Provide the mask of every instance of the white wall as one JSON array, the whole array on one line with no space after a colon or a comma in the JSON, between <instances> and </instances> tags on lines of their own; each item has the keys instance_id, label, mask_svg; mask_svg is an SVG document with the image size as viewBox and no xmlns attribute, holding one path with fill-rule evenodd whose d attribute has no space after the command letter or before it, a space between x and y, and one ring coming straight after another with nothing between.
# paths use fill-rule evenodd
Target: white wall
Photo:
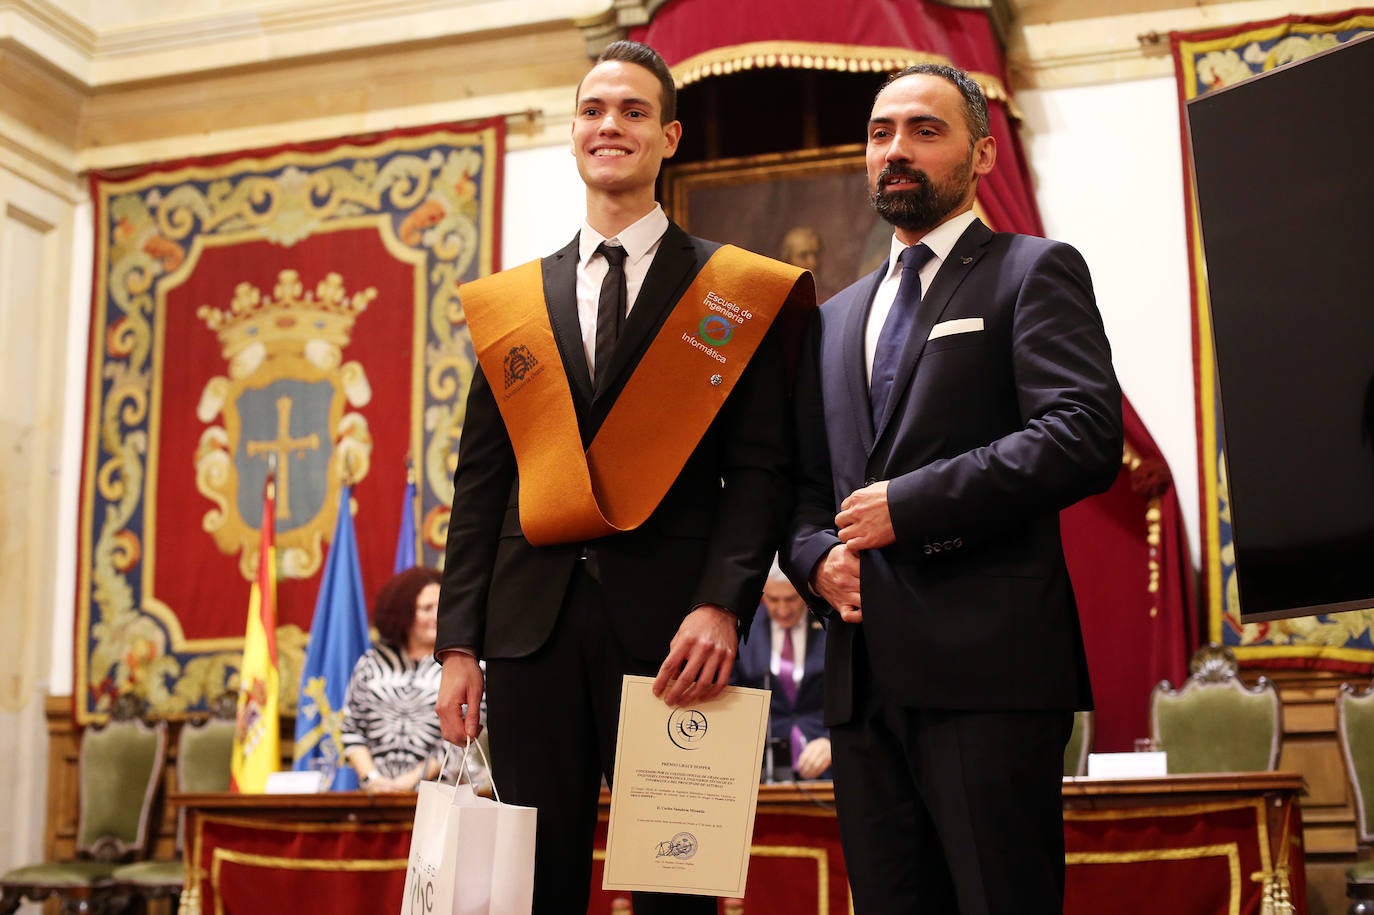
<instances>
[{"instance_id":1,"label":"white wall","mask_svg":"<svg viewBox=\"0 0 1374 915\"><path fill-rule=\"evenodd\" d=\"M502 216L502 268L509 268L549 254L563 247L579 229L585 213L585 194L572 153L569 127L550 126L546 134L552 145L508 152L505 161Z\"/></svg>"},{"instance_id":2,"label":"white wall","mask_svg":"<svg viewBox=\"0 0 1374 915\"><path fill-rule=\"evenodd\" d=\"M1123 389L1167 460L1177 487L1195 565L1198 561L1198 487L1188 271L1179 115L1173 77L1097 86L1019 92L1016 99L1024 115L1022 134L1047 235L1076 245L1089 263Z\"/></svg>"}]
</instances>

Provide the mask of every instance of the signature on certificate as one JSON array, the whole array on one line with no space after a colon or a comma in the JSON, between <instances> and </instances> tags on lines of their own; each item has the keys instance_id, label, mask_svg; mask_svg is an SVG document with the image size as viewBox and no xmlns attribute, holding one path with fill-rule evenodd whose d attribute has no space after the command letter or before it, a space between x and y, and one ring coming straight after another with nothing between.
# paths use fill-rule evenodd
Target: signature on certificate
<instances>
[{"instance_id":1,"label":"signature on certificate","mask_svg":"<svg viewBox=\"0 0 1374 915\"><path fill-rule=\"evenodd\" d=\"M656 858L669 857L685 860L694 856L698 848L697 838L692 834L685 831L677 834L667 841L659 842L656 848Z\"/></svg>"}]
</instances>

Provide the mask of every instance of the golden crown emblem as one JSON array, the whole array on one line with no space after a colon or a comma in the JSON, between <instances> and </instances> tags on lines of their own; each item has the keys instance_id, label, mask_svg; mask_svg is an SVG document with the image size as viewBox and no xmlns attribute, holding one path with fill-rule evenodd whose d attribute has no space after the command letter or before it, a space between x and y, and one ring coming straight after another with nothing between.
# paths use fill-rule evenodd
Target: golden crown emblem
<instances>
[{"instance_id":1,"label":"golden crown emblem","mask_svg":"<svg viewBox=\"0 0 1374 915\"><path fill-rule=\"evenodd\" d=\"M256 286L246 282L237 284L228 309L221 310L208 305L201 305L196 314L219 337L223 358L232 361L249 347L260 343L268 355L277 352L301 352L311 345L326 344L337 352L348 345L354 321L378 295L374 286L349 295L345 289L339 273L328 273L312 293L305 291L297 270L286 269L281 271L270 296L264 296Z\"/></svg>"}]
</instances>

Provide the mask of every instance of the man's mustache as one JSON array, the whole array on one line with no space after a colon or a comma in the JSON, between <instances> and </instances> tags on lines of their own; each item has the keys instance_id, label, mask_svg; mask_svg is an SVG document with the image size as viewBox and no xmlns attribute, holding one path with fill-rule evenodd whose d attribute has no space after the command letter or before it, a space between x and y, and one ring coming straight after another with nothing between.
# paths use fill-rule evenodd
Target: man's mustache
<instances>
[{"instance_id":1,"label":"man's mustache","mask_svg":"<svg viewBox=\"0 0 1374 915\"><path fill-rule=\"evenodd\" d=\"M878 175L878 185L880 189L885 188L887 183L891 178L900 177L913 179L925 184L929 184L929 179L924 171L900 164L894 163L884 167Z\"/></svg>"}]
</instances>

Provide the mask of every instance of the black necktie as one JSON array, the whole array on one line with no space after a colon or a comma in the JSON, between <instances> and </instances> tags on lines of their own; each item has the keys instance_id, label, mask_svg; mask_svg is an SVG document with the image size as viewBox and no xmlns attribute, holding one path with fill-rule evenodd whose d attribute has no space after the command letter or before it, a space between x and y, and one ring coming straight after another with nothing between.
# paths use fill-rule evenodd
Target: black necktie
<instances>
[{"instance_id":1,"label":"black necktie","mask_svg":"<svg viewBox=\"0 0 1374 915\"><path fill-rule=\"evenodd\" d=\"M593 381L595 396L603 393L609 381L609 368L626 312L627 292L624 264L628 252L621 246L612 246L604 242L595 249L608 262L608 269L600 290L596 328Z\"/></svg>"},{"instance_id":2,"label":"black necktie","mask_svg":"<svg viewBox=\"0 0 1374 915\"><path fill-rule=\"evenodd\" d=\"M915 319L922 294L919 271L934 254L924 243L905 248L898 258L903 268L897 293L885 321L874 351L870 389L870 403L875 431L879 425L891 393L902 351Z\"/></svg>"}]
</instances>

